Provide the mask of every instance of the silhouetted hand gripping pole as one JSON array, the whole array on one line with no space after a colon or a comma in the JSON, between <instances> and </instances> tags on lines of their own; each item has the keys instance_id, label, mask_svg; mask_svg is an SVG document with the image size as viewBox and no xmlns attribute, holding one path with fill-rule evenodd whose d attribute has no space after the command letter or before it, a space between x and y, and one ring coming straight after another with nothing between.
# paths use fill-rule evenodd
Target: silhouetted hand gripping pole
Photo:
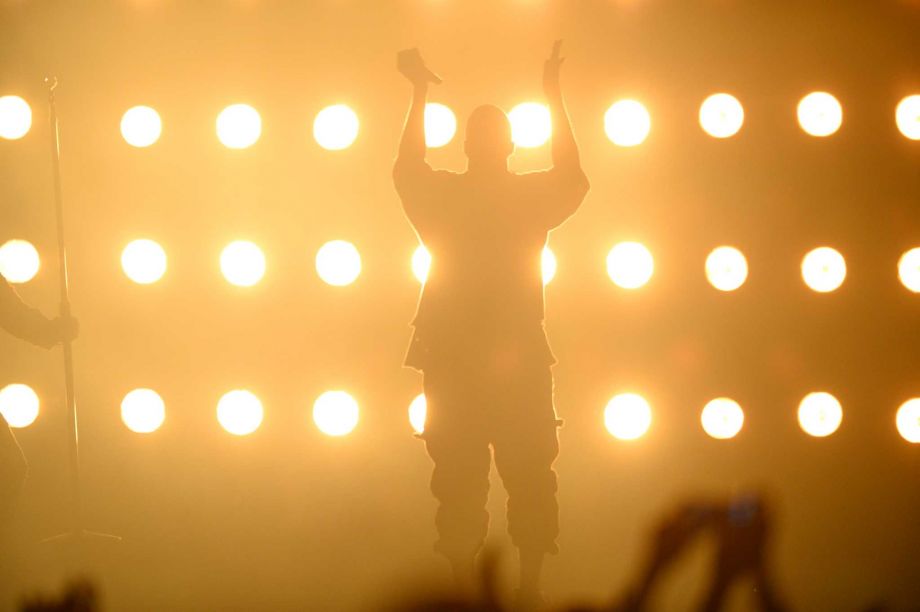
<instances>
[{"instance_id":1,"label":"silhouetted hand gripping pole","mask_svg":"<svg viewBox=\"0 0 920 612\"><path fill-rule=\"evenodd\" d=\"M121 541L117 536L86 531L83 527L83 512L79 457L79 437L74 384L74 374L72 344L72 336L65 336L62 341L64 364L65 394L68 428L69 459L71 476L71 511L70 530L64 533L45 540L47 542L65 540L82 540L90 538ZM60 319L65 321L72 320L69 290L67 260L65 244L63 205L63 197L60 166L60 136L55 104L55 90L58 84L56 77L46 77L45 81L49 92L49 119L52 142L52 167L55 203L60 289Z\"/></svg>"}]
</instances>

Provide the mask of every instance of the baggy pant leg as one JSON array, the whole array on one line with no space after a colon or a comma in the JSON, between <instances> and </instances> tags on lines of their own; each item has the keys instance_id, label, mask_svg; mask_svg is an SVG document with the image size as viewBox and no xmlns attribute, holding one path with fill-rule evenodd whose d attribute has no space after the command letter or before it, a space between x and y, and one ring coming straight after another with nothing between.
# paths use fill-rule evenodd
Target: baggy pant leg
<instances>
[{"instance_id":1,"label":"baggy pant leg","mask_svg":"<svg viewBox=\"0 0 920 612\"><path fill-rule=\"evenodd\" d=\"M517 548L554 554L558 551L556 540L559 530L556 474L552 467L559 451L557 432L558 423L553 406L552 389L552 375L548 368L539 368L517 381L503 396L509 404L503 407L493 443L496 466L508 494L507 511L508 529L512 542Z\"/></svg>"},{"instance_id":2,"label":"baggy pant leg","mask_svg":"<svg viewBox=\"0 0 920 612\"><path fill-rule=\"evenodd\" d=\"M476 417L478 411L470 408L470 402L476 400L473 394L452 376L440 377L426 372L424 385L427 405L426 424L422 436L426 444L426 449L434 464L431 480L431 491L439 503L435 519L439 539L435 546L437 551L449 557L466 557L475 555L482 546L488 531L489 518L486 509L491 461L487 423Z\"/></svg>"}]
</instances>

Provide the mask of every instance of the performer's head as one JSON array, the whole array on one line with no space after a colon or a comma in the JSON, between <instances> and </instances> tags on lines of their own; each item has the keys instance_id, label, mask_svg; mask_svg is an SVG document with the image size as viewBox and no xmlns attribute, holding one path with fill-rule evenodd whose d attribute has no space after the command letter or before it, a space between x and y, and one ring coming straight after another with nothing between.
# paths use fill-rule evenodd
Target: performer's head
<instances>
[{"instance_id":1,"label":"performer's head","mask_svg":"<svg viewBox=\"0 0 920 612\"><path fill-rule=\"evenodd\" d=\"M472 164L489 166L506 164L507 158L514 152L514 145L511 136L511 127L509 119L501 109L493 105L482 105L473 110L468 120L466 132L465 153Z\"/></svg>"}]
</instances>

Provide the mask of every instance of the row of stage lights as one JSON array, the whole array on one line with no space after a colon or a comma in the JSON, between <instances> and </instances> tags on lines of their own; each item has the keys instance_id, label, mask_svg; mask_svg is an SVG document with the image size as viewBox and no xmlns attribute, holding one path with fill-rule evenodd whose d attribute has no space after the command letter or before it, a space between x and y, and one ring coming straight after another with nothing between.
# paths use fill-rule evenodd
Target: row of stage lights
<instances>
[{"instance_id":1,"label":"row of stage lights","mask_svg":"<svg viewBox=\"0 0 920 612\"><path fill-rule=\"evenodd\" d=\"M646 435L652 425L652 410L647 400L637 393L621 393L613 397L604 408L604 425L611 436L624 441L636 440ZM358 426L360 412L358 402L345 391L331 390L323 393L314 401L312 412L313 422L322 433L334 437L347 436ZM255 394L247 390L233 390L223 395L217 403L216 414L218 423L229 433L239 436L251 435L261 426L264 414L262 403ZM808 393L800 402L797 414L799 425L804 432L815 437L826 437L837 431L842 421L843 413L840 401L826 391ZM121 418L126 427L136 433L151 433L159 429L165 421L166 410L164 400L154 390L142 388L127 393L121 404ZM716 439L730 439L738 435L744 423L744 413L740 405L732 399L721 397L709 401L703 408L700 415L701 425L706 434ZM0 393L0 411L12 427L23 428L32 424L39 414L39 397L30 387L19 383L7 385ZM920 443L920 398L912 398L903 403L896 413L895 424L900 435L910 443ZM425 394L419 394L409 405L408 418L411 428L418 433L424 432L427 408Z\"/></svg>"},{"instance_id":2,"label":"row of stage lights","mask_svg":"<svg viewBox=\"0 0 920 612\"><path fill-rule=\"evenodd\" d=\"M654 274L654 257L645 246L637 242L620 242L609 251L606 261L608 276L619 287L632 290L645 286ZM319 278L331 286L345 286L354 283L361 272L361 255L352 242L333 240L323 245L315 255L315 268ZM266 259L261 249L250 241L235 241L225 247L220 256L220 268L227 281L236 286L249 287L259 282L266 272ZM832 292L841 286L846 276L846 261L838 251L830 247L818 247L807 253L801 261L801 276L808 287L819 293ZM167 271L167 255L161 246L153 240L141 239L129 243L122 252L121 265L126 277L139 284L150 284L159 281ZM704 268L706 278L714 288L725 292L737 290L746 282L748 275L747 259L741 251L731 246L718 246L707 255ZM37 273L40 266L39 253L29 242L17 239L6 242L0 249L0 273L12 283L29 282ZM911 292L920 293L920 246L904 252L898 263L898 275L903 285ZM420 284L426 281L431 263L431 256L424 246L418 246L411 259L411 269ZM541 264L544 286L555 277L557 266L556 256L548 247L544 247Z\"/></svg>"},{"instance_id":3,"label":"row of stage lights","mask_svg":"<svg viewBox=\"0 0 920 612\"><path fill-rule=\"evenodd\" d=\"M623 147L637 146L646 140L651 130L651 117L642 102L624 98L611 105L604 115L604 132L614 144ZM360 123L357 115L348 105L338 104L324 108L316 115L313 125L313 137L321 147L328 150L347 149L358 137ZM225 108L216 119L216 134L221 143L232 149L245 149L255 144L261 136L262 120L257 110L247 104L235 104ZM825 92L812 92L801 99L797 107L798 123L807 134L818 137L830 136L840 129L843 119L842 107L834 96ZM716 138L723 139L736 135L744 123L744 111L740 102L730 94L718 93L707 97L699 109L699 121L703 131ZM514 107L509 113L513 140L517 146L525 148L539 147L547 142L552 132L550 111L544 104L526 101ZM135 106L124 113L120 125L122 136L129 145L141 148L150 146L158 141L162 132L162 121L157 111L149 106ZM23 138L30 129L32 121L31 109L26 101L16 96L0 96L0 137L7 139ZM445 146L453 139L457 128L457 120L452 110L443 104L431 103L426 106L424 117L427 146L434 148ZM920 140L920 94L904 97L895 108L895 123L900 132L910 140Z\"/></svg>"}]
</instances>

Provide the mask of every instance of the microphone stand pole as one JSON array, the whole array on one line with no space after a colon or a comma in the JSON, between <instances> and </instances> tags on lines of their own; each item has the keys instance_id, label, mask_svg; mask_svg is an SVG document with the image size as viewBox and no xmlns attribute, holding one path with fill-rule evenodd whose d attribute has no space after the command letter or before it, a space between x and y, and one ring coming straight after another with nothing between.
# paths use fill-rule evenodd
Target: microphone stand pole
<instances>
[{"instance_id":1,"label":"microphone stand pole","mask_svg":"<svg viewBox=\"0 0 920 612\"><path fill-rule=\"evenodd\" d=\"M68 443L69 448L71 512L69 530L61 534L44 540L46 542L70 540L75 542L90 539L101 539L118 542L122 540L117 536L86 531L83 527L83 509L79 459L79 436L74 384L74 374L72 344L70 337L65 337L62 342L63 354ZM68 273L64 234L63 196L60 165L60 139L59 128L55 105L55 90L58 84L56 77L45 77L45 83L48 87L49 99L49 118L52 140L52 165L55 205L60 286L60 316L64 321L71 318L71 307L69 297Z\"/></svg>"}]
</instances>

